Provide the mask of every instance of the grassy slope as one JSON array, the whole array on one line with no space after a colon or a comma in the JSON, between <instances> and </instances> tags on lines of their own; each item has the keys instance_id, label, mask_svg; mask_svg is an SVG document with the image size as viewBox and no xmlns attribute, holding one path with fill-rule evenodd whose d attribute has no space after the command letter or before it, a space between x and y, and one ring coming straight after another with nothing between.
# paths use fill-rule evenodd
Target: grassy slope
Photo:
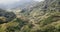
<instances>
[{"instance_id":1,"label":"grassy slope","mask_svg":"<svg viewBox=\"0 0 60 32\"><path fill-rule=\"evenodd\" d=\"M60 32L60 11L59 13L60 4L59 3L60 1L58 0L54 1L53 3L49 4L46 10L45 10L42 8L40 8L39 4L38 7L34 8L30 14L31 15L25 16L30 18L27 18L30 20L26 21L25 21L20 18L16 18L10 22L2 24L0 24L0 32ZM38 8L39 8L39 9L38 10ZM54 8L54 9L53 10L53 8ZM40 9L41 9L41 10L40 11Z\"/></svg>"}]
</instances>

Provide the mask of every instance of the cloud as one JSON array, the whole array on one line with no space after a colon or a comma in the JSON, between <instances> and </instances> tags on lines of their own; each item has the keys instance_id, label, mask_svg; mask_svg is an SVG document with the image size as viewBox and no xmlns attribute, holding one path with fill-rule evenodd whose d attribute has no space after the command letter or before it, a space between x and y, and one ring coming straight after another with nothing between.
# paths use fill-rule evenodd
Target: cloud
<instances>
[{"instance_id":1,"label":"cloud","mask_svg":"<svg viewBox=\"0 0 60 32\"><path fill-rule=\"evenodd\" d=\"M34 1L39 1L40 2L45 0L36 0Z\"/></svg>"},{"instance_id":2,"label":"cloud","mask_svg":"<svg viewBox=\"0 0 60 32\"><path fill-rule=\"evenodd\" d=\"M20 1L21 0L0 0L0 4L9 4Z\"/></svg>"}]
</instances>

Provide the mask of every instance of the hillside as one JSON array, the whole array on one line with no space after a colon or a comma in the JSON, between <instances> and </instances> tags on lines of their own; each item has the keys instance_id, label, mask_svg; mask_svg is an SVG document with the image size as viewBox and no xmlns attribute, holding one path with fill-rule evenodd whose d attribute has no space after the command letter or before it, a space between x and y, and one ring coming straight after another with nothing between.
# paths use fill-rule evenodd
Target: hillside
<instances>
[{"instance_id":1,"label":"hillside","mask_svg":"<svg viewBox=\"0 0 60 32\"><path fill-rule=\"evenodd\" d=\"M25 11L24 16L25 14L25 18L26 17L30 20L27 22L32 23L33 27L32 30L35 32L36 31L37 32L37 31L40 32L60 32L59 30L60 28L58 28L60 25L59 26L60 18L60 0L44 0L46 1L42 2L39 3L30 10L30 12ZM23 12L22 13L23 15ZM27 13L26 14L26 12L27 12ZM35 30L35 29L36 29L37 30Z\"/></svg>"},{"instance_id":2,"label":"hillside","mask_svg":"<svg viewBox=\"0 0 60 32\"><path fill-rule=\"evenodd\" d=\"M8 12L4 10L3 11L0 9L1 14L0 12L1 15L0 18L3 20L1 21L0 22L4 22L0 24L0 32L60 32L60 0L46 0L44 1L43 1L37 4L33 7L32 8L25 11L26 10L23 10L19 12L14 14L13 12ZM3 23L7 21L4 20L7 18L7 20L10 19L7 23ZM5 17L6 15L7 17ZM27 11L28 11L28 12L27 13ZM8 15L9 16L7 16L7 15ZM3 17L2 18L2 16L3 16ZM14 16L15 16L15 17L14 18Z\"/></svg>"}]
</instances>

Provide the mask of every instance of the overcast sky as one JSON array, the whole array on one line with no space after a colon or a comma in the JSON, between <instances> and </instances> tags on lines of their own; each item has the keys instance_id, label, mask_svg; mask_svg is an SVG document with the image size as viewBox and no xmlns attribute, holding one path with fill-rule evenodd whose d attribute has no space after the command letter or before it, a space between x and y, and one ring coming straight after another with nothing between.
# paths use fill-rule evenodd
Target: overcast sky
<instances>
[{"instance_id":1,"label":"overcast sky","mask_svg":"<svg viewBox=\"0 0 60 32\"><path fill-rule=\"evenodd\" d=\"M0 4L7 4L10 3L8 4L12 3L20 1L21 0L0 0Z\"/></svg>"},{"instance_id":2,"label":"overcast sky","mask_svg":"<svg viewBox=\"0 0 60 32\"><path fill-rule=\"evenodd\" d=\"M40 2L45 0L36 0L34 1L39 1Z\"/></svg>"},{"instance_id":3,"label":"overcast sky","mask_svg":"<svg viewBox=\"0 0 60 32\"><path fill-rule=\"evenodd\" d=\"M20 1L21 0L0 0L0 4L8 4L9 2L9 4ZM34 1L39 1L39 2L44 0L36 0Z\"/></svg>"}]
</instances>

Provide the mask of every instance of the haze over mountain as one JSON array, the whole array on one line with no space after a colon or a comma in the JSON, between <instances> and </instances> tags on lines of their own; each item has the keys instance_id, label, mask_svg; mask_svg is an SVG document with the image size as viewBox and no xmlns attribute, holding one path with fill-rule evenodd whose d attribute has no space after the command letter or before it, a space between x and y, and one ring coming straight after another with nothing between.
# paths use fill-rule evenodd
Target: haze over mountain
<instances>
[{"instance_id":1,"label":"haze over mountain","mask_svg":"<svg viewBox=\"0 0 60 32\"><path fill-rule=\"evenodd\" d=\"M7 1L1 0L0 4L0 8L5 9L16 8L18 7L23 8L27 6L28 5L32 5L37 3L37 1L35 0L7 0L9 1L5 0ZM40 3L41 0L40 1L38 0Z\"/></svg>"}]
</instances>

